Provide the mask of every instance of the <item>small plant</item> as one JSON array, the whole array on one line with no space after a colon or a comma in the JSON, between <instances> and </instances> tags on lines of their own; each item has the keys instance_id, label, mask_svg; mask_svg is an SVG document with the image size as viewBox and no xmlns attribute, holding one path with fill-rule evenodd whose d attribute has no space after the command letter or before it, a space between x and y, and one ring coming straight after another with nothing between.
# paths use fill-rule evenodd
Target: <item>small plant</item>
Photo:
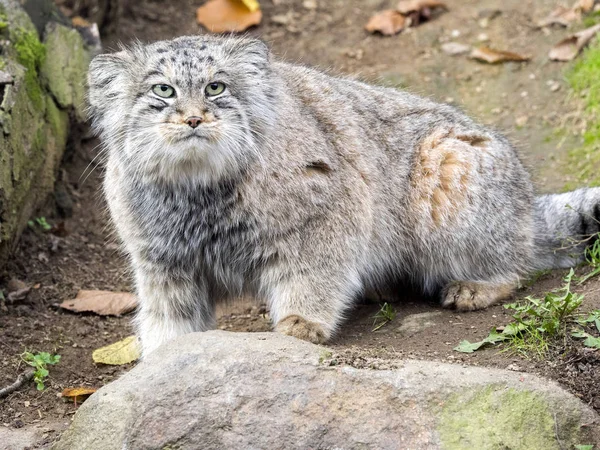
<instances>
[{"instance_id":1,"label":"small plant","mask_svg":"<svg viewBox=\"0 0 600 450\"><path fill-rule=\"evenodd\" d=\"M583 345L590 348L600 348L600 338L595 337L581 329L578 328L573 331L571 335L576 338L581 338L585 339ZM585 326L590 326L593 324L598 332L600 333L600 310L595 310L584 317L579 317L576 321L578 325Z\"/></svg>"},{"instance_id":2,"label":"small plant","mask_svg":"<svg viewBox=\"0 0 600 450\"><path fill-rule=\"evenodd\" d=\"M592 270L587 274L579 279L579 284L583 283L589 279L599 274L600 274L600 234L595 236L594 243L586 249L586 263L590 266Z\"/></svg>"},{"instance_id":3,"label":"small plant","mask_svg":"<svg viewBox=\"0 0 600 450\"><path fill-rule=\"evenodd\" d=\"M508 348L520 353L526 354L533 352L542 357L547 351L552 340L556 338L567 334L567 328L576 320L575 312L582 302L584 296L571 292L571 285L574 275L572 268L564 280L564 285L557 290L547 293L543 299L536 298L529 296L525 298L524 302L517 302L505 305L504 307L514 311L513 317L514 321L503 328L494 328L484 340L474 343L464 340L455 349L456 351L470 353L486 345L504 342Z\"/></svg>"},{"instance_id":4,"label":"small plant","mask_svg":"<svg viewBox=\"0 0 600 450\"><path fill-rule=\"evenodd\" d=\"M21 356L23 361L34 368L34 373L33 377L37 387L37 389L41 391L45 389L44 381L48 377L49 373L47 366L57 364L60 360L60 355L52 355L46 352L42 352L34 354L30 352L24 352Z\"/></svg>"},{"instance_id":5,"label":"small plant","mask_svg":"<svg viewBox=\"0 0 600 450\"><path fill-rule=\"evenodd\" d=\"M372 331L376 331L380 329L388 323L394 320L397 314L395 310L392 305L391 305L386 302L382 305L380 309L374 317L374 322Z\"/></svg>"},{"instance_id":6,"label":"small plant","mask_svg":"<svg viewBox=\"0 0 600 450\"><path fill-rule=\"evenodd\" d=\"M52 226L48 223L45 217L40 217L33 220L28 221L28 226L33 229L35 229L36 225L40 227L42 230L46 232L51 230Z\"/></svg>"}]
</instances>

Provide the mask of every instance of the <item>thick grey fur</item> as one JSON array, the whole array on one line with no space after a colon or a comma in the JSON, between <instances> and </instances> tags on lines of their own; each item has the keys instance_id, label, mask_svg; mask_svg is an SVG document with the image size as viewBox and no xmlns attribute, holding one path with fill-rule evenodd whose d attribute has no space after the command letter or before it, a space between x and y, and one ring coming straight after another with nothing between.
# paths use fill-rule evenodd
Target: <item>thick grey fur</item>
<instances>
[{"instance_id":1,"label":"thick grey fur","mask_svg":"<svg viewBox=\"0 0 600 450\"><path fill-rule=\"evenodd\" d=\"M260 40L198 36L133 46L118 53L96 56L89 71L90 115L108 154L105 190L113 221L132 261L140 304L137 321L144 354L177 335L213 327L215 302L247 294L267 301L277 330L319 343L331 337L357 296L392 279L403 278L430 292L441 291L443 305L465 310L485 307L509 293L520 277L537 268L570 266L582 259L587 239L598 231L600 188L535 198L530 178L508 140L475 122L454 108L396 90L366 84L275 60ZM175 87L176 98L163 99L152 92L152 85L165 84ZM225 83L225 92L212 98L205 95L206 84L217 81ZM194 130L184 122L189 115L202 117L204 122Z\"/></svg>"}]
</instances>

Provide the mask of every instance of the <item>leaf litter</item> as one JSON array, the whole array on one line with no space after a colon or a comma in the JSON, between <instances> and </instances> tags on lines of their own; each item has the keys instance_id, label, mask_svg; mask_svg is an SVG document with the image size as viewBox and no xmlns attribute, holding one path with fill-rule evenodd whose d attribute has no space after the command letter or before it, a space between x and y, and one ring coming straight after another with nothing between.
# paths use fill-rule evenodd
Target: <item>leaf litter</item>
<instances>
[{"instance_id":1,"label":"leaf litter","mask_svg":"<svg viewBox=\"0 0 600 450\"><path fill-rule=\"evenodd\" d=\"M600 23L571 35L561 41L552 48L549 53L549 58L554 61L572 61L590 42L600 31Z\"/></svg>"},{"instance_id":2,"label":"leaf litter","mask_svg":"<svg viewBox=\"0 0 600 450\"><path fill-rule=\"evenodd\" d=\"M108 365L122 365L130 363L137 360L141 355L139 344L136 336L129 336L129 337L104 347L99 348L92 353L93 362Z\"/></svg>"},{"instance_id":3,"label":"leaf litter","mask_svg":"<svg viewBox=\"0 0 600 450\"><path fill-rule=\"evenodd\" d=\"M258 1L254 0L210 0L196 10L196 18L198 23L203 26L209 31L214 33L235 32L241 32L246 30L252 26L257 25L262 21L262 13Z\"/></svg>"},{"instance_id":4,"label":"leaf litter","mask_svg":"<svg viewBox=\"0 0 600 450\"><path fill-rule=\"evenodd\" d=\"M523 62L531 60L531 56L523 55L517 53L494 49L486 46L482 46L472 50L470 58L491 64L494 64L508 62Z\"/></svg>"},{"instance_id":5,"label":"leaf litter","mask_svg":"<svg viewBox=\"0 0 600 450\"><path fill-rule=\"evenodd\" d=\"M401 0L395 9L384 10L376 13L369 20L365 27L366 30L371 33L379 33L386 36L395 35L407 28L417 26L422 22L430 20L434 9L448 9L444 2L433 0Z\"/></svg>"},{"instance_id":6,"label":"leaf litter","mask_svg":"<svg viewBox=\"0 0 600 450\"><path fill-rule=\"evenodd\" d=\"M76 312L93 312L100 315L110 315L119 316L125 314L134 310L137 305L137 300L136 296L130 293L95 290L80 290L75 299L65 301L59 305L61 308Z\"/></svg>"},{"instance_id":7,"label":"leaf litter","mask_svg":"<svg viewBox=\"0 0 600 450\"><path fill-rule=\"evenodd\" d=\"M81 387L74 388L65 388L61 393L61 397L73 402L76 404L81 403L87 399L90 395L97 391L97 388Z\"/></svg>"}]
</instances>

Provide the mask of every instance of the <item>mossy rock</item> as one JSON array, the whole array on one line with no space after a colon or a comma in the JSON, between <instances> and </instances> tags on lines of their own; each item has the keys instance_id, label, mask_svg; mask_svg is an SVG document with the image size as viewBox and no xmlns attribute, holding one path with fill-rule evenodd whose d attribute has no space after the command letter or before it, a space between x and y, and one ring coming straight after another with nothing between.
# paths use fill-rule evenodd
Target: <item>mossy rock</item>
<instances>
[{"instance_id":1,"label":"mossy rock","mask_svg":"<svg viewBox=\"0 0 600 450\"><path fill-rule=\"evenodd\" d=\"M562 443L568 449L580 443L579 421L581 416L574 415L576 410L569 410L569 415L565 415L562 409L536 392L511 388L501 385L483 387L473 391L464 391L453 395L444 405L440 418L439 431L443 448L448 450L479 449L501 450L506 449L534 449L559 450Z\"/></svg>"},{"instance_id":2,"label":"mossy rock","mask_svg":"<svg viewBox=\"0 0 600 450\"><path fill-rule=\"evenodd\" d=\"M90 58L78 33L63 25L48 23L45 29L45 39L41 40L37 30L19 3L13 0L0 0L0 35L4 42L0 59L0 66L4 77L9 82L0 83L1 94L0 113L0 267L6 259L30 217L46 200L54 187L56 173L67 143L71 117L79 121L84 121L85 81L87 68Z\"/></svg>"},{"instance_id":3,"label":"mossy rock","mask_svg":"<svg viewBox=\"0 0 600 450\"><path fill-rule=\"evenodd\" d=\"M86 51L82 38L76 30L51 21L46 27L45 36L46 57L41 68L41 74L45 79L49 89L60 107L64 109L72 107L80 120L85 120L85 81L91 55Z\"/></svg>"}]
</instances>

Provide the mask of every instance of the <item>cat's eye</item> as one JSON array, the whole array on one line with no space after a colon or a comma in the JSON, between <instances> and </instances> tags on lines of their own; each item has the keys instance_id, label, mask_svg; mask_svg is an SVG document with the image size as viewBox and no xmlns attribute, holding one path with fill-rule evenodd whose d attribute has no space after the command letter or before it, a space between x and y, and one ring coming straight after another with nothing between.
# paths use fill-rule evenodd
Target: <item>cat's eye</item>
<instances>
[{"instance_id":1,"label":"cat's eye","mask_svg":"<svg viewBox=\"0 0 600 450\"><path fill-rule=\"evenodd\" d=\"M213 82L209 84L205 87L205 92L207 96L215 96L220 94L224 91L226 87L224 83L220 82Z\"/></svg>"},{"instance_id":2,"label":"cat's eye","mask_svg":"<svg viewBox=\"0 0 600 450\"><path fill-rule=\"evenodd\" d=\"M170 98L175 96L175 92L174 88L168 85L164 84L160 84L158 85L154 85L152 88L152 92L160 97L165 98Z\"/></svg>"}]
</instances>

